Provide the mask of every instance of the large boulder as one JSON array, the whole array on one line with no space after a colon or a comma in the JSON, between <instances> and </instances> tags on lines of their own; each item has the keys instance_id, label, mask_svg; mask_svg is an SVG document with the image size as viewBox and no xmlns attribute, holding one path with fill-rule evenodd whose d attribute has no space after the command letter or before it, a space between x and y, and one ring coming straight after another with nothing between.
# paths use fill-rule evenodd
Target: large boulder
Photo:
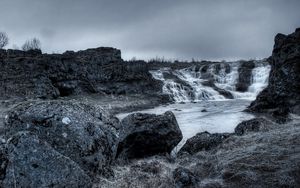
<instances>
[{"instance_id":1,"label":"large boulder","mask_svg":"<svg viewBox=\"0 0 300 188\"><path fill-rule=\"evenodd\" d=\"M232 134L228 133L216 133L212 134L206 131L197 134L193 137L187 140L185 144L183 146L179 151L178 154L180 155L186 153L190 154L194 154L203 150L208 150L212 149L216 147L220 144Z\"/></svg>"},{"instance_id":2,"label":"large boulder","mask_svg":"<svg viewBox=\"0 0 300 188\"><path fill-rule=\"evenodd\" d=\"M270 121L264 118L255 118L250 120L249 120L239 123L235 129L235 133L238 135L242 135L247 133L252 132L266 131L271 129L273 125L274 124Z\"/></svg>"},{"instance_id":3,"label":"large boulder","mask_svg":"<svg viewBox=\"0 0 300 188\"><path fill-rule=\"evenodd\" d=\"M78 164L73 161L69 158L61 154L54 149L47 143L41 140L34 134L27 132L20 132L10 138L5 146L1 146L0 156L1 170L0 186L3 187L76 187L92 187L92 182L89 176L80 168Z\"/></svg>"},{"instance_id":4,"label":"large boulder","mask_svg":"<svg viewBox=\"0 0 300 188\"><path fill-rule=\"evenodd\" d=\"M273 49L272 56L268 60L271 65L271 68L268 87L263 90L251 104L248 109L249 111L256 112L269 112L274 113L274 111L285 109L284 111L292 112L298 114L300 114L299 108L300 104L300 38L300 27L295 32L289 35L277 34L275 38L275 44ZM276 111L274 115L276 115Z\"/></svg>"},{"instance_id":5,"label":"large boulder","mask_svg":"<svg viewBox=\"0 0 300 188\"><path fill-rule=\"evenodd\" d=\"M168 111L161 115L147 114L140 113L132 114L124 118L121 122L122 128L120 131L120 137L117 152L117 157L121 159L125 159L142 158L158 154L170 153L175 146L180 142L182 138L182 134L180 130L175 117L172 112Z\"/></svg>"},{"instance_id":6,"label":"large boulder","mask_svg":"<svg viewBox=\"0 0 300 188\"><path fill-rule=\"evenodd\" d=\"M31 103L30 102L22 103L14 108L7 114L4 131L7 138L20 131L28 131L37 135L41 140L46 142L54 149L63 155L68 157L74 161L84 170L90 175L101 174L106 175L109 170L110 164L114 158L116 151L116 137L113 131L113 127L107 123L107 120L99 114L91 112L91 108L86 105L69 102L59 101L40 101Z\"/></svg>"}]
</instances>

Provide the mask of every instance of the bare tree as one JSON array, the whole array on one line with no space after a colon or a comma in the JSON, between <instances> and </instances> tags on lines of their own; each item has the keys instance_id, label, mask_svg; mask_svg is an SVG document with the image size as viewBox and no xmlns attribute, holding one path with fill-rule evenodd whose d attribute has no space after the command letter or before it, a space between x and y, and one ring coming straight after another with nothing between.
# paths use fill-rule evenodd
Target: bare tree
<instances>
[{"instance_id":1,"label":"bare tree","mask_svg":"<svg viewBox=\"0 0 300 188\"><path fill-rule=\"evenodd\" d=\"M35 38L28 40L23 44L22 48L24 51L35 50L40 50L41 48L41 43L39 39Z\"/></svg>"},{"instance_id":2,"label":"bare tree","mask_svg":"<svg viewBox=\"0 0 300 188\"><path fill-rule=\"evenodd\" d=\"M6 33L4 32L0 32L0 49L4 48L9 42L9 39Z\"/></svg>"}]
</instances>

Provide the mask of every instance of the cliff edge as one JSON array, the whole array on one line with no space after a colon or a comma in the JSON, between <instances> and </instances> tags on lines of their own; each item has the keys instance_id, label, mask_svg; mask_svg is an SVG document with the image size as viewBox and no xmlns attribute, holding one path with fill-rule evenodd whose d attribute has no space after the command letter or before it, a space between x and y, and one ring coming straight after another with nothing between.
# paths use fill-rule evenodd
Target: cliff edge
<instances>
[{"instance_id":1,"label":"cliff edge","mask_svg":"<svg viewBox=\"0 0 300 188\"><path fill-rule=\"evenodd\" d=\"M281 34L277 34L275 38L275 42L273 50L272 55L268 60L271 65L271 71L270 73L268 87L263 90L251 104L248 109L249 111L256 112L267 112L283 114L290 112L300 114L300 47L300 27L294 33L287 35Z\"/></svg>"}]
</instances>

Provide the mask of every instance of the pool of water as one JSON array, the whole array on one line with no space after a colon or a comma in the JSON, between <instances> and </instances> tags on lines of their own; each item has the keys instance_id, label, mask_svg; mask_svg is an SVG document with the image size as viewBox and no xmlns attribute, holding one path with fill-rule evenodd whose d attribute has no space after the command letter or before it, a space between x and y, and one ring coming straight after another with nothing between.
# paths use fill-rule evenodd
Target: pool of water
<instances>
[{"instance_id":1,"label":"pool of water","mask_svg":"<svg viewBox=\"0 0 300 188\"><path fill-rule=\"evenodd\" d=\"M190 138L200 132L207 131L211 133L229 133L234 132L234 128L241 122L255 117L251 114L242 111L250 104L251 100L234 99L236 100L203 101L195 103L173 104L165 106L161 106L151 109L143 110L138 112L146 113L161 114L167 111L172 111L175 115L183 135L183 139L182 140L177 147L181 147L185 143L188 138ZM118 114L117 116L120 120L132 113L127 113L125 114Z\"/></svg>"}]
</instances>

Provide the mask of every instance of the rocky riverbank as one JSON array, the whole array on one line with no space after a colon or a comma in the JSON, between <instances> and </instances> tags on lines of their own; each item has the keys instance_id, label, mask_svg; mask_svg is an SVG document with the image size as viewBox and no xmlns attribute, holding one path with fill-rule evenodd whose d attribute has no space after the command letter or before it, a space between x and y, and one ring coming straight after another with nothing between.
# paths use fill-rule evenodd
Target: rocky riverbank
<instances>
[{"instance_id":1,"label":"rocky riverbank","mask_svg":"<svg viewBox=\"0 0 300 188\"><path fill-rule=\"evenodd\" d=\"M272 67L268 86L249 107L249 111L256 112L256 118L237 124L234 133L216 133L202 132L189 139L175 155L170 154L183 137L175 116L172 112L166 112L160 115L137 113L129 115L121 121L114 115L121 112L128 112L172 102L171 97L163 92L163 84L159 79L155 79L149 71L157 70L167 66L167 64L123 61L119 50L110 48L100 48L83 51L49 55L36 51L25 52L13 50L0 51L1 66L0 71L0 131L1 135L0 152L0 187L207 187L300 187L300 120L298 115L299 97L299 52L300 32L298 28L295 33L287 36L280 34L276 36L273 54L269 59ZM203 72L202 76L206 76L211 86L218 87L212 82L222 70L230 74L230 66L222 63L197 62L192 66L196 73ZM250 86L250 73L254 66L250 61L239 67L238 74L247 76L239 79L235 86L243 91ZM190 64L174 64L170 69L182 68ZM194 91L189 84L184 91ZM279 116L285 121L277 121ZM165 75L174 79L174 75ZM229 96L221 90L215 90Z\"/></svg>"}]
</instances>

